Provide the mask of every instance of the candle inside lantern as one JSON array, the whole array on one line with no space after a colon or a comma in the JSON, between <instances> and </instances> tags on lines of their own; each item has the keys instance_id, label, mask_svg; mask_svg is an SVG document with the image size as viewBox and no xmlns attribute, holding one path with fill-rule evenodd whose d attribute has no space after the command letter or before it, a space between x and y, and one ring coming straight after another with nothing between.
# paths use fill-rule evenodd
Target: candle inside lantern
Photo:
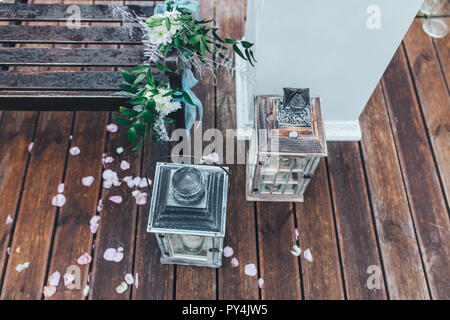
<instances>
[{"instance_id":1,"label":"candle inside lantern","mask_svg":"<svg viewBox=\"0 0 450 320\"><path fill-rule=\"evenodd\" d=\"M193 235L182 235L181 238L181 242L183 246L184 249L189 252L194 253L201 251L203 244L204 241L204 237Z\"/></svg>"}]
</instances>

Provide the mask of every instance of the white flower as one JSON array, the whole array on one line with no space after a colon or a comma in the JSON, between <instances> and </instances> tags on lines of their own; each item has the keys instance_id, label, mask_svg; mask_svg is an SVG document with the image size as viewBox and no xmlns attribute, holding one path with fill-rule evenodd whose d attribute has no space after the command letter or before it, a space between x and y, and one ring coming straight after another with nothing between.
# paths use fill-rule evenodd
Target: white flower
<instances>
[{"instance_id":1,"label":"white flower","mask_svg":"<svg viewBox=\"0 0 450 320\"><path fill-rule=\"evenodd\" d=\"M120 166L121 169L124 170L128 170L130 167L130 163L125 160L122 160Z\"/></svg>"},{"instance_id":2,"label":"white flower","mask_svg":"<svg viewBox=\"0 0 450 320\"><path fill-rule=\"evenodd\" d=\"M172 100L172 96L168 96L164 97L165 94L169 92L169 90L164 88L159 88L158 90L158 94L154 95L153 98L155 100L156 104L156 110L160 115L160 116L164 117L173 112L181 108L181 103L179 102L173 102Z\"/></svg>"},{"instance_id":3,"label":"white flower","mask_svg":"<svg viewBox=\"0 0 450 320\"><path fill-rule=\"evenodd\" d=\"M163 14L156 14L151 18L160 19L164 20L160 26L154 27L149 28L148 40L154 44L158 46L162 44L166 45L172 42L173 36L184 26L181 22L177 20L181 14L180 12L175 9L171 11L167 11ZM169 18L170 24L170 31L167 26L165 18Z\"/></svg>"}]
</instances>

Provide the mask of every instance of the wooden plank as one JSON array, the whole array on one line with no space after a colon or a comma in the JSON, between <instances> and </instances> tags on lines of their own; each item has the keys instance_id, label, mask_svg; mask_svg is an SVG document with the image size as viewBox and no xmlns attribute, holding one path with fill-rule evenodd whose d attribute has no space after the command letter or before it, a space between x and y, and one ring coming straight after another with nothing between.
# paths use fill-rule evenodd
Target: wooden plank
<instances>
[{"instance_id":1,"label":"wooden plank","mask_svg":"<svg viewBox=\"0 0 450 320\"><path fill-rule=\"evenodd\" d=\"M443 38L437 39L433 39L435 46L440 62L443 73L446 80L447 89L449 89L450 79L450 41L448 40L448 36ZM446 18L445 20L448 26L449 24L450 26L450 18Z\"/></svg>"},{"instance_id":2,"label":"wooden plank","mask_svg":"<svg viewBox=\"0 0 450 320\"><path fill-rule=\"evenodd\" d=\"M37 118L37 113L33 112L6 112L1 119L0 126L0 199L1 206L0 215L0 280L3 279L3 274L5 265L8 259L7 249L10 244L10 239L14 229L14 224L5 224L9 215L15 222L16 218L16 212L21 194L23 181L26 173L29 156L27 149L32 140Z\"/></svg>"},{"instance_id":3,"label":"wooden plank","mask_svg":"<svg viewBox=\"0 0 450 320\"><path fill-rule=\"evenodd\" d=\"M411 210L427 276L432 298L445 300L450 298L450 275L447 271L450 258L450 223L445 201L434 162L413 86L409 73L404 50L400 47L383 77L383 86L392 128ZM449 121L449 103L441 106L443 110L441 116L447 115L443 121ZM442 141L447 147L439 151L448 155L448 134L446 142ZM433 88L434 95L437 99L439 87Z\"/></svg>"},{"instance_id":4,"label":"wooden plank","mask_svg":"<svg viewBox=\"0 0 450 320\"><path fill-rule=\"evenodd\" d=\"M74 127L72 145L80 148L81 152L80 157L69 157L65 178L66 196L69 205L61 208L58 217L49 270L49 276L58 270L63 276L70 265L76 265L77 258L86 252L91 254L93 237L89 228L90 219L97 214L98 195L101 184L102 165L101 160L106 138L106 127L108 120L108 113L102 112L77 112ZM83 290L88 281L89 265L80 265L81 273L81 288L71 290L60 283L56 293L51 299L63 300L84 299ZM87 176L94 176L94 183L89 187L82 185L81 180ZM67 240L70 233L70 241Z\"/></svg>"},{"instance_id":5,"label":"wooden plank","mask_svg":"<svg viewBox=\"0 0 450 320\"><path fill-rule=\"evenodd\" d=\"M378 252L378 248L368 196L358 142L329 142L328 146L329 154L327 158L337 226L347 297L353 300L386 299L386 295L382 266ZM379 277L374 281L378 280L379 288L367 287L367 280L373 272L374 267Z\"/></svg>"},{"instance_id":6,"label":"wooden plank","mask_svg":"<svg viewBox=\"0 0 450 320\"><path fill-rule=\"evenodd\" d=\"M341 270L332 209L325 160L322 160L319 165L315 173L315 176L304 195L304 202L295 205L298 224L299 238L299 244L303 251L309 248L312 251L313 259L312 263L302 258L301 260L303 284L305 299L312 300L319 300L328 299L337 300L344 299L344 287L342 281Z\"/></svg>"},{"instance_id":7,"label":"wooden plank","mask_svg":"<svg viewBox=\"0 0 450 320\"><path fill-rule=\"evenodd\" d=\"M217 295L216 276L217 269L213 268L205 268L185 266L176 266L176 273L177 277L176 282L176 299L187 300L191 299L206 300L215 300ZM202 130L214 127L214 111L211 112L215 105L214 98L214 81L212 75L208 74L201 79L199 83L195 88L195 92L205 108L204 112L205 118L197 132L193 133L194 130L191 130L193 134L202 134ZM202 0L199 5L199 14L200 18L205 18L209 19L214 17L214 1L208 0ZM194 149L191 150L191 154L194 154L195 149L195 142L193 138L191 144ZM200 149L201 151L203 141L200 139ZM201 156L202 154L196 155Z\"/></svg>"},{"instance_id":8,"label":"wooden plank","mask_svg":"<svg viewBox=\"0 0 450 320\"><path fill-rule=\"evenodd\" d=\"M52 205L52 199L57 193L57 186L62 180L68 146L73 113L67 112L41 113L39 120L34 147L29 166L22 198L16 221L14 236L12 241L11 250L6 270L1 297L3 299L40 299L42 294L55 220L58 209ZM30 262L29 268L19 273L15 269L16 265Z\"/></svg>"},{"instance_id":9,"label":"wooden plank","mask_svg":"<svg viewBox=\"0 0 450 320\"><path fill-rule=\"evenodd\" d=\"M86 44L140 44L141 33L137 28L131 37L130 32L126 28L120 27L82 26L78 29L70 29L65 26L36 26L0 26L0 43L65 43L69 44L73 43Z\"/></svg>"},{"instance_id":10,"label":"wooden plank","mask_svg":"<svg viewBox=\"0 0 450 320\"><path fill-rule=\"evenodd\" d=\"M387 284L387 290L391 299L428 299L429 295L413 225L409 209L405 188L403 184L400 166L397 159L396 148L392 134L381 87L379 85L374 92L360 119L362 134L362 147L366 171L370 189L370 193L375 219Z\"/></svg>"},{"instance_id":11,"label":"wooden plank","mask_svg":"<svg viewBox=\"0 0 450 320\"><path fill-rule=\"evenodd\" d=\"M296 242L294 232L295 229L293 208L292 204L287 203L257 202L257 218L259 249L259 258L260 276L265 280L264 285L261 290L263 300L298 300L302 298L300 280L298 258L290 253L292 247ZM241 263L247 263L241 260Z\"/></svg>"},{"instance_id":12,"label":"wooden plank","mask_svg":"<svg viewBox=\"0 0 450 320\"><path fill-rule=\"evenodd\" d=\"M144 61L143 53L142 49L63 49L27 48L4 48L0 50L0 65L37 66L41 65L48 66L56 65L67 66L136 66Z\"/></svg>"},{"instance_id":13,"label":"wooden plank","mask_svg":"<svg viewBox=\"0 0 450 320\"><path fill-rule=\"evenodd\" d=\"M121 186L108 189L102 189L101 195L104 205L102 216L101 224L96 237L92 271L91 275L92 283L89 299L130 299L131 295L131 288L121 295L116 292L116 287L123 281L126 274L133 272L134 254L137 211L137 207L135 199L131 195L132 191L124 181ZM106 167L117 172L119 177L131 176L135 177L141 175L141 150L134 152L128 151L116 157L114 162ZM126 127L120 127L118 132L109 136L106 151L107 155L116 155L116 149L119 147L126 147L130 144L127 140ZM107 261L102 257L107 248L119 248L123 247L124 259L119 263ZM123 200L122 204L115 204L107 199L111 196L121 196ZM120 164L123 159L130 163L130 169L125 171L120 169Z\"/></svg>"},{"instance_id":14,"label":"wooden plank","mask_svg":"<svg viewBox=\"0 0 450 320\"><path fill-rule=\"evenodd\" d=\"M405 38L404 43L416 90L418 94L421 109L424 115L427 130L434 153L445 192L448 203L449 200L450 180L450 148L449 144L450 138L450 96L443 76L440 67L438 58L431 38L424 33L420 21L415 19L408 32Z\"/></svg>"},{"instance_id":15,"label":"wooden plank","mask_svg":"<svg viewBox=\"0 0 450 320\"><path fill-rule=\"evenodd\" d=\"M56 21L66 21L73 13L73 11L67 11L71 4L3 4L0 8L0 21ZM89 5L81 4L76 4L80 10L80 21L85 22L121 22L120 18L116 17L113 17L112 13L108 6L104 4ZM130 12L133 12L140 16L148 17L154 14L154 6L129 5L125 6L119 5L119 7L126 9Z\"/></svg>"}]
</instances>

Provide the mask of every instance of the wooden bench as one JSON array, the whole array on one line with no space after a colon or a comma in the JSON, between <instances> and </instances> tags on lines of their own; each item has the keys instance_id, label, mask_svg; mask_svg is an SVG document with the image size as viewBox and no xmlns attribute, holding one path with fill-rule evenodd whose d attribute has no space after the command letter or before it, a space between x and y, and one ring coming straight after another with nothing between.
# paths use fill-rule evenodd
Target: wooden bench
<instances>
[{"instance_id":1,"label":"wooden bench","mask_svg":"<svg viewBox=\"0 0 450 320\"><path fill-rule=\"evenodd\" d=\"M106 25L101 27L98 22L109 23L121 23L120 19L113 17L108 5L78 5L81 12L81 22L96 22L95 26L83 25L78 29L70 29L65 23L71 14L67 11L70 5L56 4L0 4L0 21L7 21L9 25L0 25L0 63L0 110L117 110L118 106L124 103L128 99L111 95L118 90L118 86L123 80L119 69L132 67L143 63L144 59L139 31L130 36L130 32L125 27ZM141 16L152 16L155 6L145 6L129 5L123 6ZM48 68L61 66L68 67L81 67L79 71L52 71ZM43 67L44 71L15 71L16 67ZM33 48L20 46L24 44L51 44L52 48ZM61 44L80 44L78 48L53 48ZM53 22L54 25L23 25L29 22ZM95 71L92 67L108 67L107 71ZM127 45L123 48L111 48L111 45ZM86 45L95 45L95 48L87 48ZM59 22L58 26L54 22Z\"/></svg>"}]
</instances>

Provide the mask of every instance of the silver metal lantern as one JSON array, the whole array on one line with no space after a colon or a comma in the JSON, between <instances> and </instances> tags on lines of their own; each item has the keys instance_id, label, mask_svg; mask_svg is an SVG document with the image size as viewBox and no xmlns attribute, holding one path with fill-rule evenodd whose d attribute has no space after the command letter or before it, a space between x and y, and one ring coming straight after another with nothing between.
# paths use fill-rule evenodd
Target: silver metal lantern
<instances>
[{"instance_id":1,"label":"silver metal lantern","mask_svg":"<svg viewBox=\"0 0 450 320\"><path fill-rule=\"evenodd\" d=\"M225 233L225 227L229 180L227 168L213 166L180 164L157 162L147 231L156 234L158 244L162 252L161 263L214 267L220 267L222 263L223 240Z\"/></svg>"}]
</instances>

